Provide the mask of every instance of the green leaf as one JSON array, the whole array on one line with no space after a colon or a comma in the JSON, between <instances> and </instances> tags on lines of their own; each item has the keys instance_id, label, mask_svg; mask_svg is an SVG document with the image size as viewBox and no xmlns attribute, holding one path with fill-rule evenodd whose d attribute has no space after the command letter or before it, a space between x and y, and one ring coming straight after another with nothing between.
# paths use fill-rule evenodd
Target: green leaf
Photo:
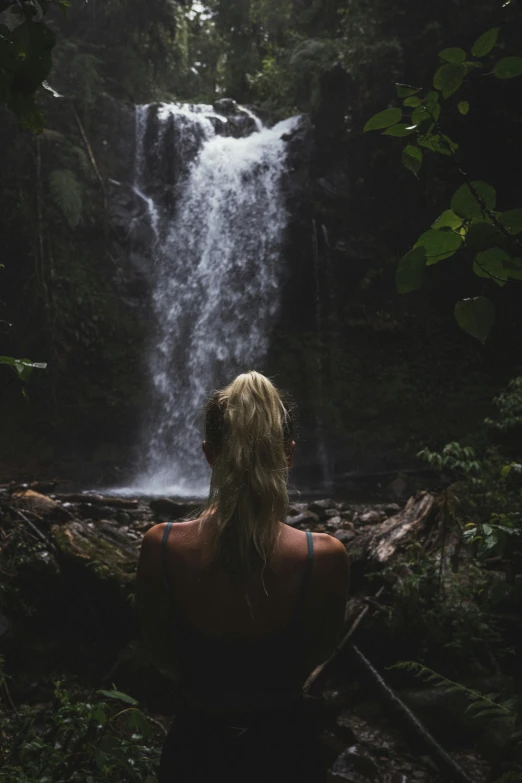
<instances>
[{"instance_id":1,"label":"green leaf","mask_svg":"<svg viewBox=\"0 0 522 783\"><path fill-rule=\"evenodd\" d=\"M476 57L482 57L488 54L494 47L497 41L500 27L496 27L489 30L477 38L474 43L471 50L471 54Z\"/></svg>"},{"instance_id":2,"label":"green leaf","mask_svg":"<svg viewBox=\"0 0 522 783\"><path fill-rule=\"evenodd\" d=\"M426 252L427 260L427 265L431 265L452 255L459 249L462 243L462 237L453 231L429 229L417 240L414 247L424 247Z\"/></svg>"},{"instance_id":3,"label":"green leaf","mask_svg":"<svg viewBox=\"0 0 522 783\"><path fill-rule=\"evenodd\" d=\"M455 193L451 201L451 207L456 214L466 218L479 218L483 217L483 207L492 210L496 204L496 191L488 184L481 181L475 181L471 183L481 202L477 199L467 184L462 185Z\"/></svg>"},{"instance_id":4,"label":"green leaf","mask_svg":"<svg viewBox=\"0 0 522 783\"><path fill-rule=\"evenodd\" d=\"M4 364L10 366L14 371L22 382L27 382L32 372L32 370L36 368L41 369L45 369L48 365L45 363L37 363L33 362L28 359L16 359L12 357L4 356L0 356L0 364Z\"/></svg>"},{"instance_id":5,"label":"green leaf","mask_svg":"<svg viewBox=\"0 0 522 783\"><path fill-rule=\"evenodd\" d=\"M369 119L364 127L363 132L385 128L393 125L399 122L402 117L401 109L397 108L394 108L385 110L374 115Z\"/></svg>"},{"instance_id":6,"label":"green leaf","mask_svg":"<svg viewBox=\"0 0 522 783\"><path fill-rule=\"evenodd\" d=\"M517 234L522 231L522 208L516 208L505 212L498 216L499 221L510 234Z\"/></svg>"},{"instance_id":7,"label":"green leaf","mask_svg":"<svg viewBox=\"0 0 522 783\"><path fill-rule=\"evenodd\" d=\"M425 105L423 104L416 108L412 113L411 120L412 124L419 125L424 121L432 119L431 118Z\"/></svg>"},{"instance_id":8,"label":"green leaf","mask_svg":"<svg viewBox=\"0 0 522 783\"><path fill-rule=\"evenodd\" d=\"M144 713L138 708L127 713L127 723L130 730L134 729L144 736L150 736L151 732L151 727Z\"/></svg>"},{"instance_id":9,"label":"green leaf","mask_svg":"<svg viewBox=\"0 0 522 783\"><path fill-rule=\"evenodd\" d=\"M412 96L413 97L408 97L403 101L403 105L406 107L412 107L414 108L419 106L422 105L422 101L420 98Z\"/></svg>"},{"instance_id":10,"label":"green leaf","mask_svg":"<svg viewBox=\"0 0 522 783\"><path fill-rule=\"evenodd\" d=\"M459 48L447 48L442 51L438 53L439 57L446 61L450 63L463 63L466 59L466 53L463 49Z\"/></svg>"},{"instance_id":11,"label":"green leaf","mask_svg":"<svg viewBox=\"0 0 522 783\"><path fill-rule=\"evenodd\" d=\"M460 328L483 343L485 343L494 322L495 314L494 306L487 298L479 296L457 302L455 306L455 317Z\"/></svg>"},{"instance_id":12,"label":"green leaf","mask_svg":"<svg viewBox=\"0 0 522 783\"><path fill-rule=\"evenodd\" d=\"M423 155L422 151L419 148L412 145L408 145L403 149L402 156L402 162L404 166L416 176L417 176L422 165Z\"/></svg>"},{"instance_id":13,"label":"green leaf","mask_svg":"<svg viewBox=\"0 0 522 783\"><path fill-rule=\"evenodd\" d=\"M91 719L97 722L102 725L106 724L107 715L104 709L98 704L90 714Z\"/></svg>"},{"instance_id":14,"label":"green leaf","mask_svg":"<svg viewBox=\"0 0 522 783\"><path fill-rule=\"evenodd\" d=\"M458 145L445 135L433 134L426 134L418 136L418 143L422 146L435 152L449 156L458 149Z\"/></svg>"},{"instance_id":15,"label":"green leaf","mask_svg":"<svg viewBox=\"0 0 522 783\"><path fill-rule=\"evenodd\" d=\"M433 81L433 86L442 92L444 98L451 96L461 85L466 74L467 70L463 64L459 63L447 63L439 68L435 73Z\"/></svg>"},{"instance_id":16,"label":"green leaf","mask_svg":"<svg viewBox=\"0 0 522 783\"><path fill-rule=\"evenodd\" d=\"M491 223L481 220L473 222L469 227L466 236L466 243L471 249L476 251L485 250L498 245L500 241L502 245L503 238L495 226Z\"/></svg>"},{"instance_id":17,"label":"green leaf","mask_svg":"<svg viewBox=\"0 0 522 783\"><path fill-rule=\"evenodd\" d=\"M400 83L396 83L396 88L397 94L399 98L405 98L414 95L418 93L420 88L415 88L409 85L402 84Z\"/></svg>"},{"instance_id":18,"label":"green leaf","mask_svg":"<svg viewBox=\"0 0 522 783\"><path fill-rule=\"evenodd\" d=\"M522 258L514 258L504 262L504 273L508 275L508 277L513 279L522 280Z\"/></svg>"},{"instance_id":19,"label":"green leaf","mask_svg":"<svg viewBox=\"0 0 522 783\"><path fill-rule=\"evenodd\" d=\"M104 690L97 690L96 693L100 694L106 697L121 701L125 703L130 704L134 706L138 705L139 702L135 699L127 694L121 692L117 690L110 690L112 691Z\"/></svg>"},{"instance_id":20,"label":"green leaf","mask_svg":"<svg viewBox=\"0 0 522 783\"><path fill-rule=\"evenodd\" d=\"M497 78L506 79L522 75L522 57L516 56L511 56L502 59L497 62L494 69L494 74Z\"/></svg>"},{"instance_id":21,"label":"green leaf","mask_svg":"<svg viewBox=\"0 0 522 783\"><path fill-rule=\"evenodd\" d=\"M400 123L392 126L386 129L381 135L387 135L397 137L402 137L410 135L415 132L417 126L412 126Z\"/></svg>"},{"instance_id":22,"label":"green leaf","mask_svg":"<svg viewBox=\"0 0 522 783\"><path fill-rule=\"evenodd\" d=\"M454 230L459 228L462 226L463 220L458 216L450 209L443 212L436 220L432 225L432 229L450 228Z\"/></svg>"},{"instance_id":23,"label":"green leaf","mask_svg":"<svg viewBox=\"0 0 522 783\"><path fill-rule=\"evenodd\" d=\"M508 276L504 271L504 261L510 261L511 259L505 251L498 247L494 247L487 250L477 253L473 266L473 271L477 276L492 279L496 283L501 286L505 285Z\"/></svg>"},{"instance_id":24,"label":"green leaf","mask_svg":"<svg viewBox=\"0 0 522 783\"><path fill-rule=\"evenodd\" d=\"M396 273L396 285L399 293L407 293L417 289L422 286L424 271L426 264L426 255L424 247L419 247L410 251L400 259Z\"/></svg>"},{"instance_id":25,"label":"green leaf","mask_svg":"<svg viewBox=\"0 0 522 783\"><path fill-rule=\"evenodd\" d=\"M465 101L460 101L458 104L458 111L463 115L467 115L470 107L469 102Z\"/></svg>"}]
</instances>

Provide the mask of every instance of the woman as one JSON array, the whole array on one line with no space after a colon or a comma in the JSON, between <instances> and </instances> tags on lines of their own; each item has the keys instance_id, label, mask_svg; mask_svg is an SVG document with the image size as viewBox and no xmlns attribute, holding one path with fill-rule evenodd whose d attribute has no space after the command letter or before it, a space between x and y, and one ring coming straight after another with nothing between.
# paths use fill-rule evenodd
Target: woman
<instances>
[{"instance_id":1,"label":"woman","mask_svg":"<svg viewBox=\"0 0 522 783\"><path fill-rule=\"evenodd\" d=\"M158 783L193 783L219 781L230 783L318 783L327 780L318 733L302 695L302 685L312 669L329 656L341 636L348 585L348 559L343 544L326 534L301 532L285 524L288 509L287 478L294 448L291 411L268 378L256 372L247 372L211 396L207 404L203 450L212 470L209 499L199 519L175 524L158 524L149 530L143 540L138 570L137 601L144 641L157 667L178 678L183 698L164 744Z\"/></svg>"}]
</instances>

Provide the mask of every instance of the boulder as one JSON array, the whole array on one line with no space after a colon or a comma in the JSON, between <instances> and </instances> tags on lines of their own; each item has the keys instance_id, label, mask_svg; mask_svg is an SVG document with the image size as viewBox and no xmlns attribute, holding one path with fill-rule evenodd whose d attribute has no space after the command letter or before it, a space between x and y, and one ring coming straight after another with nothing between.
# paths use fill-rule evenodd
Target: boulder
<instances>
[{"instance_id":1,"label":"boulder","mask_svg":"<svg viewBox=\"0 0 522 783\"><path fill-rule=\"evenodd\" d=\"M326 521L326 529L330 531L335 531L343 527L343 519L339 516L331 516Z\"/></svg>"},{"instance_id":2,"label":"boulder","mask_svg":"<svg viewBox=\"0 0 522 783\"><path fill-rule=\"evenodd\" d=\"M381 522L383 517L381 513L377 510L370 510L360 514L357 518L357 522L364 525L371 524L377 524Z\"/></svg>"}]
</instances>

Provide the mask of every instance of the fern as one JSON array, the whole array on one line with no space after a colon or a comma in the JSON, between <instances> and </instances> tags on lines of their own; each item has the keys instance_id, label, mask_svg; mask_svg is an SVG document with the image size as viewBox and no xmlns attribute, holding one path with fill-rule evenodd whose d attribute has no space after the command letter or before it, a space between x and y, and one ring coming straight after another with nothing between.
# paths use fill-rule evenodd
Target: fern
<instances>
[{"instance_id":1,"label":"fern","mask_svg":"<svg viewBox=\"0 0 522 783\"><path fill-rule=\"evenodd\" d=\"M463 693L470 702L465 712L475 713L473 717L487 716L506 719L516 719L519 702L518 697L513 697L498 703L499 694L492 693L485 694L450 680L417 662L409 661L403 661L392 665L387 669L403 669L413 672L415 676L423 678L424 682L430 682L436 687L446 687L446 693Z\"/></svg>"},{"instance_id":2,"label":"fern","mask_svg":"<svg viewBox=\"0 0 522 783\"><path fill-rule=\"evenodd\" d=\"M56 169L50 173L50 189L52 200L62 213L66 219L70 227L74 229L78 226L81 221L83 209L83 190L82 186L71 169Z\"/></svg>"}]
</instances>

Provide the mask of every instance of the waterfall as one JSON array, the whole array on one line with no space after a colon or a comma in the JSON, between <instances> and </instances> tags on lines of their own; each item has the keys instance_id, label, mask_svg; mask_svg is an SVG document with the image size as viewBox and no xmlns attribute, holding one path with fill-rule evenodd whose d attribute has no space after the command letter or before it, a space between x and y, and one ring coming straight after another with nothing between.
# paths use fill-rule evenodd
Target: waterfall
<instances>
[{"instance_id":1,"label":"waterfall","mask_svg":"<svg viewBox=\"0 0 522 783\"><path fill-rule=\"evenodd\" d=\"M286 143L281 137L296 125L296 117L266 129L252 113L238 109L247 125L215 112L211 106L164 104L137 107L135 193L145 204L155 239L151 252L152 318L154 322L154 335L148 358L152 393L143 427L142 464L132 489L149 494L202 495L208 491L209 470L202 453L204 401L211 391L231 381L240 371L261 369L279 304L279 291L283 267L281 251L287 217L281 179L286 167Z\"/></svg>"}]
</instances>

